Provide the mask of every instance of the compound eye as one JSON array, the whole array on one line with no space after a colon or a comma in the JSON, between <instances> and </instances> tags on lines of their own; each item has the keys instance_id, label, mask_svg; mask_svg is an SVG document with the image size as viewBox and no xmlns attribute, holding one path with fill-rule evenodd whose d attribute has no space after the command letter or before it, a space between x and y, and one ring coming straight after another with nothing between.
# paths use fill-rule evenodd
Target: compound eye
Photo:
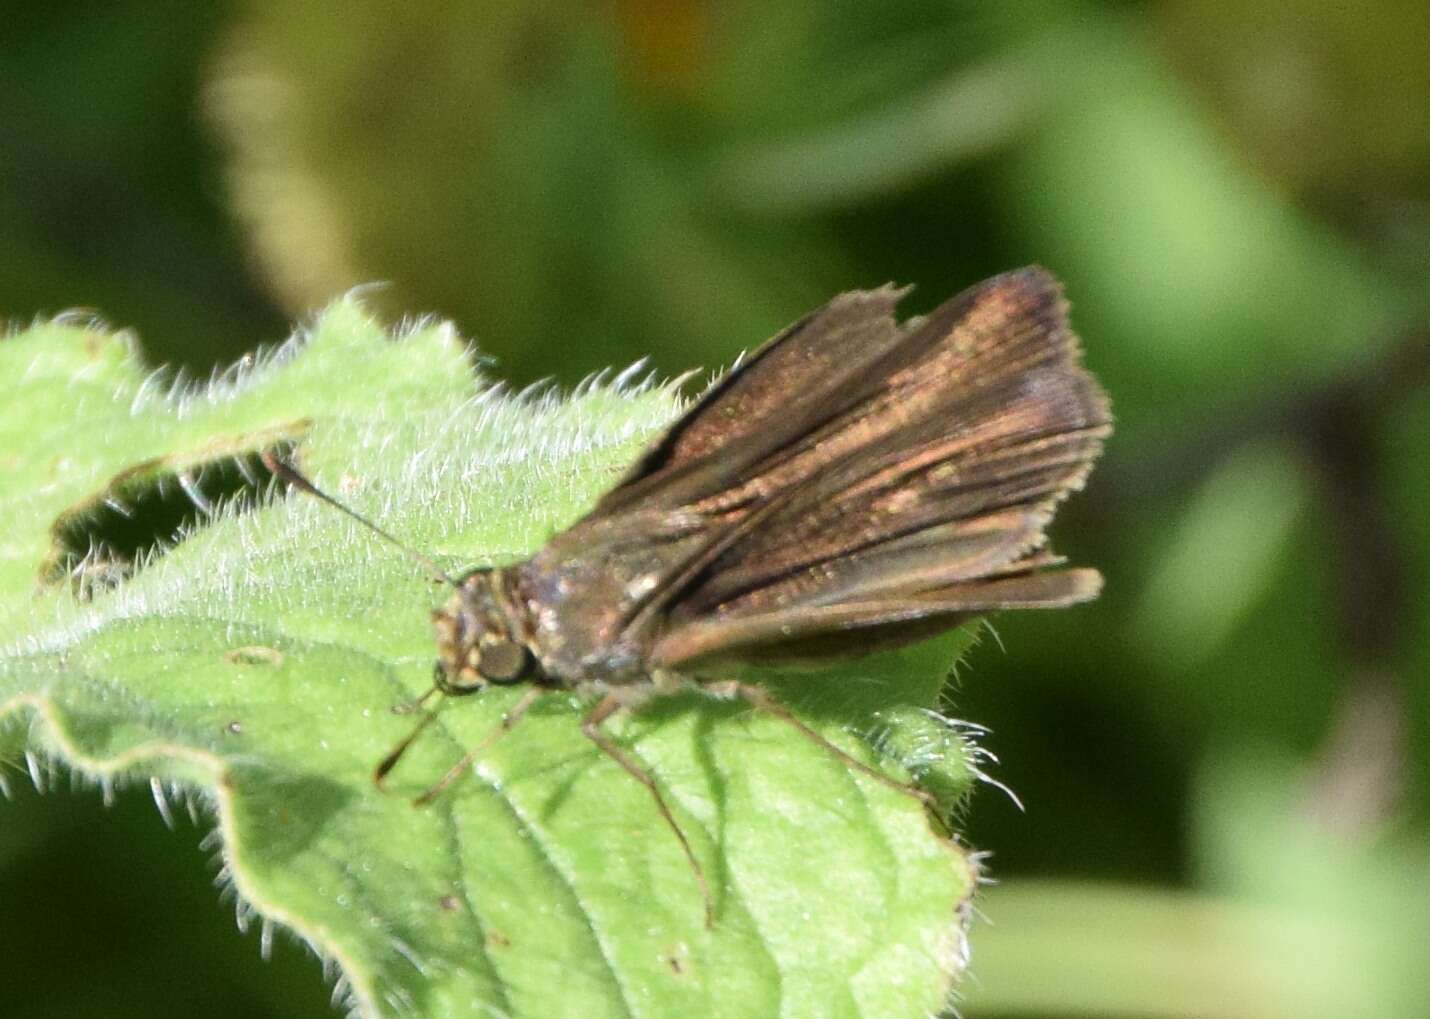
<instances>
[{"instance_id":1,"label":"compound eye","mask_svg":"<svg viewBox=\"0 0 1430 1019\"><path fill-rule=\"evenodd\" d=\"M521 680L529 671L534 663L530 652L523 644L498 636L488 636L481 639L478 670L483 678L494 684L514 683Z\"/></svg>"}]
</instances>

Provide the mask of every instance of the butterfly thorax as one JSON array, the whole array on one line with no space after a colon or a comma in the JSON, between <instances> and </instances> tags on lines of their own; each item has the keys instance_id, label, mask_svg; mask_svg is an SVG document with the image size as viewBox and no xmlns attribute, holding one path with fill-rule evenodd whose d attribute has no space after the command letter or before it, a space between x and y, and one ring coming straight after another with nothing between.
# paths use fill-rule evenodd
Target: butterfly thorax
<instances>
[{"instance_id":1,"label":"butterfly thorax","mask_svg":"<svg viewBox=\"0 0 1430 1019\"><path fill-rule=\"evenodd\" d=\"M647 681L648 628L632 623L653 586L645 578L662 573L660 564L645 562L641 555L602 554L589 543L554 541L531 560L509 569L509 591L522 614L530 648L543 672L556 686L623 686Z\"/></svg>"},{"instance_id":2,"label":"butterfly thorax","mask_svg":"<svg viewBox=\"0 0 1430 1019\"><path fill-rule=\"evenodd\" d=\"M438 683L449 693L468 693L489 685L531 682L555 688L628 685L647 680L640 629L628 626L633 610L639 604L640 580L629 575L630 561L614 564L596 556L564 556L550 548L530 561L495 570L480 570L467 575L446 605L432 614L438 652Z\"/></svg>"}]
</instances>

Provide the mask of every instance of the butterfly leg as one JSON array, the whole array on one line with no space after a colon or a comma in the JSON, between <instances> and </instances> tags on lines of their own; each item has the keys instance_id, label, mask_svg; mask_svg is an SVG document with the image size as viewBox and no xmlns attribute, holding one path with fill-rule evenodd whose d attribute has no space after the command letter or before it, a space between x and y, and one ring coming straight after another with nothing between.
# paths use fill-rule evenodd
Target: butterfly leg
<instances>
[{"instance_id":1,"label":"butterfly leg","mask_svg":"<svg viewBox=\"0 0 1430 1019\"><path fill-rule=\"evenodd\" d=\"M714 904L706 878L686 836L675 819L652 777L620 748L613 743L600 727L605 720L626 705L618 693L608 693L582 720L580 731L604 753L615 761L629 774L646 787L654 799L660 814L676 836L697 881L704 901L706 928L714 928Z\"/></svg>"},{"instance_id":2,"label":"butterfly leg","mask_svg":"<svg viewBox=\"0 0 1430 1019\"><path fill-rule=\"evenodd\" d=\"M466 774L472 763L494 743L513 728L531 707L546 691L542 688L533 686L504 714L498 727L490 733L475 747L464 755L432 786L412 801L415 806L428 806L455 780ZM402 751L411 743L410 737L378 767L378 776L385 775ZM433 716L429 716L418 726L417 733L421 730Z\"/></svg>"},{"instance_id":3,"label":"butterfly leg","mask_svg":"<svg viewBox=\"0 0 1430 1019\"><path fill-rule=\"evenodd\" d=\"M761 687L734 680L703 684L703 689L715 696L730 699L739 698L755 709L771 715L790 725L848 766L905 795L910 796L937 813L938 804L934 797L925 791L901 782L854 758L796 717L782 704Z\"/></svg>"}]
</instances>

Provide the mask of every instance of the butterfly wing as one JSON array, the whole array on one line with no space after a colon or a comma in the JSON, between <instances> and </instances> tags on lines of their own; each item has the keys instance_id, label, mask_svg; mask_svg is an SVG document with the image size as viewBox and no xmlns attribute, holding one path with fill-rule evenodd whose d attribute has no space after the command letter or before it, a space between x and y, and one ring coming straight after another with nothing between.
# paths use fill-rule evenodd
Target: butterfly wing
<instances>
[{"instance_id":1,"label":"butterfly wing","mask_svg":"<svg viewBox=\"0 0 1430 1019\"><path fill-rule=\"evenodd\" d=\"M1106 396L1084 367L1057 282L1040 269L1027 269L990 280L950 301L891 341L861 368L862 378L842 383L825 419L788 436L752 463L726 468L720 486L687 505L701 514L728 521L724 545L670 589L653 662L675 666L710 657L799 657L915 640L984 611L1001 608L1061 606L1094 597L1101 583L1094 570L1055 570L1060 561L1046 551L1045 529L1059 501L1082 484L1111 426ZM687 467L685 477L698 476L709 469Z\"/></svg>"},{"instance_id":2,"label":"butterfly wing","mask_svg":"<svg viewBox=\"0 0 1430 1019\"><path fill-rule=\"evenodd\" d=\"M886 286L876 290L843 293L771 339L712 386L645 452L620 483L602 498L590 516L597 517L643 509L679 507L718 492L758 472L760 464L857 403L878 370L877 365L902 343L906 334L893 317L894 307L907 290Z\"/></svg>"},{"instance_id":3,"label":"butterfly wing","mask_svg":"<svg viewBox=\"0 0 1430 1019\"><path fill-rule=\"evenodd\" d=\"M542 640L560 644L582 663L604 660L615 646L635 649L647 664L677 666L724 657L762 658L836 654L915 640L991 608L1064 605L1094 597L1100 582L1094 570L1059 570L1043 535L1057 502L1082 483L1110 428L1107 399L1082 364L1058 283L1042 269L1028 268L990 279L956 296L923 318L897 324L892 313L902 292L891 288L841 295L772 340L710 390L664 434L587 517L551 541L526 568L527 599L538 617L565 620ZM572 619L587 621L578 636Z\"/></svg>"},{"instance_id":4,"label":"butterfly wing","mask_svg":"<svg viewBox=\"0 0 1430 1019\"><path fill-rule=\"evenodd\" d=\"M827 660L898 647L935 635L987 612L1019 608L1058 608L1095 598L1103 585L1097 570L1085 569L1016 573L928 591L909 596L855 600L827 605L783 607L676 626L656 642L649 659L652 666L678 669L730 660L771 664Z\"/></svg>"}]
</instances>

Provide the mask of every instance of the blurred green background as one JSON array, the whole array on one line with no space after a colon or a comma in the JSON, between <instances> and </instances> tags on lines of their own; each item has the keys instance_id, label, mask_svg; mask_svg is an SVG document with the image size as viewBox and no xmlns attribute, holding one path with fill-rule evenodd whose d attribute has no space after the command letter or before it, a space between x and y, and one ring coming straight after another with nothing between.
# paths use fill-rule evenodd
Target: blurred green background
<instances>
[{"instance_id":1,"label":"blurred green background","mask_svg":"<svg viewBox=\"0 0 1430 1019\"><path fill-rule=\"evenodd\" d=\"M1090 609L1002 618L960 671L952 713L991 726L992 773L1027 802L1026 814L989 789L966 820L970 842L995 853L961 1008L965 1016L1425 1016L1430 984L1430 526L1430 8L1420 0L1262 5L1219 0L792 3L652 0L296 4L121 2L6 5L0 54L0 315L16 325L79 306L140 334L148 359L207 376L356 284L384 281L367 299L391 317L430 312L452 318L516 385L551 376L563 384L646 355L663 374L719 366L838 291L892 280L920 285L907 310L918 311L986 275L1036 260L1064 278L1091 365L1113 394L1119 429L1089 489L1066 507L1055 530L1060 550L1107 573L1107 595ZM269 963L220 911L197 827L167 832L145 794L39 796L15 773L0 814L0 1015L328 1015L319 966L280 936Z\"/></svg>"}]
</instances>

